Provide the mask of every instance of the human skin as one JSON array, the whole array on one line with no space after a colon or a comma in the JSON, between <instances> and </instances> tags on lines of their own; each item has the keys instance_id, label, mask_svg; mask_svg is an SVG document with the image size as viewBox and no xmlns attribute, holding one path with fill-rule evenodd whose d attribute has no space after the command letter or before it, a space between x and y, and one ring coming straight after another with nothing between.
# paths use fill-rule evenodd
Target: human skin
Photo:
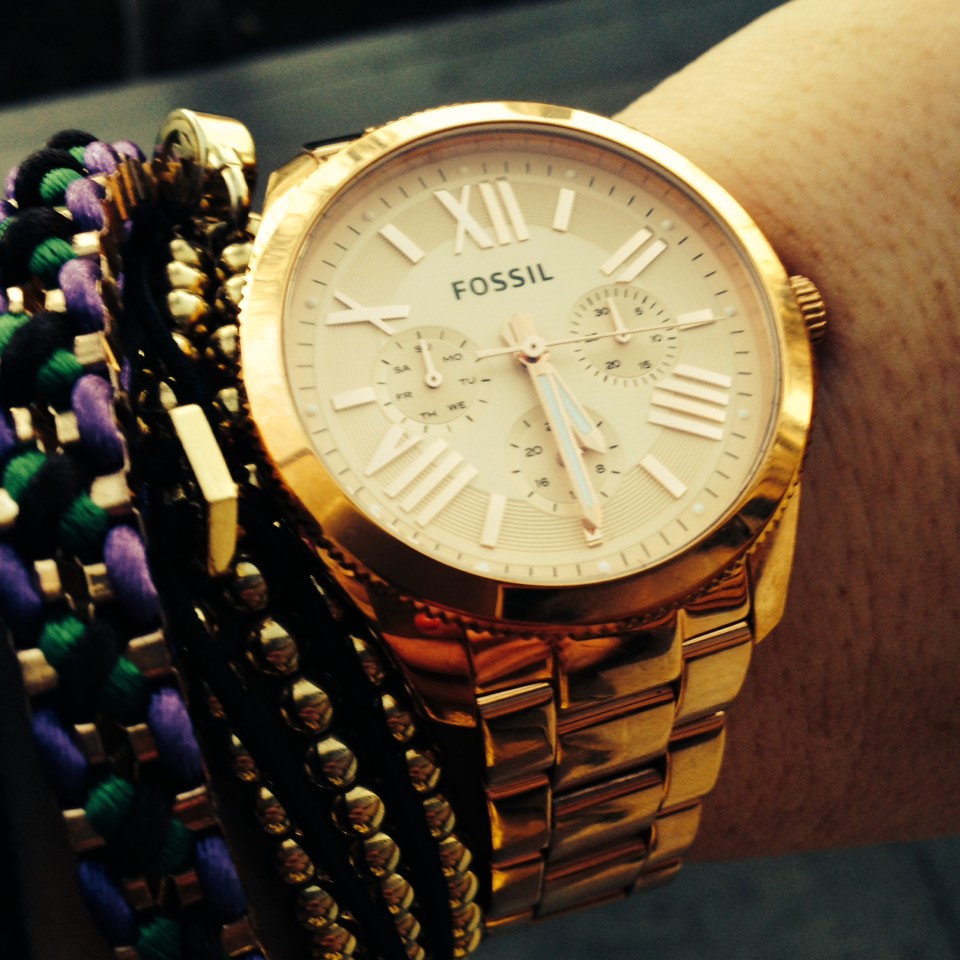
<instances>
[{"instance_id":1,"label":"human skin","mask_svg":"<svg viewBox=\"0 0 960 960\"><path fill-rule=\"evenodd\" d=\"M891 0L795 0L752 24L624 110L619 118L678 149L726 187L758 222L790 270L815 279L831 312L827 337L817 350L820 375L813 440L806 465L796 558L787 612L775 633L756 650L748 682L731 712L727 754L719 784L707 802L694 856L724 858L915 838L960 832L960 588L955 567L960 531L960 409L956 358L960 351L960 81L955 59L960 43L960 6L953 0L908 4Z\"/></svg>"}]
</instances>

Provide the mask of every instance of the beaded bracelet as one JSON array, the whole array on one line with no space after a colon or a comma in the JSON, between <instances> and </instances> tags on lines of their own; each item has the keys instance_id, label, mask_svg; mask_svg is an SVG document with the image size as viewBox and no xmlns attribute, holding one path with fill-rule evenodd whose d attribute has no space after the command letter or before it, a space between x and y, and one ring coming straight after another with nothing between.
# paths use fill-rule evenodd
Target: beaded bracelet
<instances>
[{"instance_id":1,"label":"beaded bracelet","mask_svg":"<svg viewBox=\"0 0 960 960\"><path fill-rule=\"evenodd\" d=\"M22 529L21 503L30 478L57 470L20 450L44 410L35 452L108 448L116 419L125 424L127 441L112 452L120 461L114 482L89 491L62 484L66 535L98 537L96 502L114 490L114 512L131 511L124 473L132 459L133 478L151 535L151 554L160 557L165 606L191 677L200 677L215 690L219 716L239 723L259 760L252 759L236 734L229 735L235 758L257 782L261 822L286 823L278 852L285 882L298 884L298 910L312 956L463 957L475 950L483 932L469 850L455 831L453 805L441 789L437 754L417 730L396 678L385 688L386 669L362 638L334 628L329 611L341 608L320 585L324 575L295 540L277 546L278 525L270 522L238 421L243 402L233 382L237 330L233 324L249 243L245 210L218 211L209 194L184 198L184 177L168 163L148 168L127 144L119 164L108 148L69 131L55 139L43 158L28 160L9 183L18 205L7 204L0 227L0 278L19 276L26 264L48 288L58 276L63 293L43 291L43 305L85 326L72 354L67 336L45 316L31 318L26 367L20 360L18 324L8 334L21 375L0 379L0 397L32 380L31 417L11 406L10 498L0 494L0 513ZM353 674L337 706L362 753L368 786L356 780L354 751L326 734L327 693L299 668L274 671L278 650L264 647L264 624L250 631L250 610L224 602L252 568L249 559L212 542L210 516L197 517L195 506L205 468L192 458L176 420L186 401L214 425L243 490L244 548L294 554L299 598L285 614L310 621L326 609L326 627L302 649L337 684ZM138 666L152 684L174 676L160 638L137 638L137 656L116 656L97 685L88 677L76 687L126 732L135 778L105 777L83 812L68 818L76 841L113 832L128 806L138 804L141 769L166 756L184 759L197 751L176 751L171 730L189 724L182 701L166 696L145 717ZM64 597L87 613L54 619L23 665L35 698L55 682L61 692L73 648L85 645L96 612L135 596L157 607L142 540L124 542L132 526L118 521L110 528L112 561L68 540L81 568L64 591L57 566L39 564L35 576L14 552L11 583L46 577L47 605ZM197 844L196 868L159 888L165 905L171 888L190 906L197 898L224 919L244 901L221 839L211 834ZM134 934L109 928L135 887L112 884L99 859L85 857L80 875L94 914L113 944ZM80 355L94 369L105 360L99 329L104 320L116 396L101 376L68 411L63 404ZM75 731L41 709L35 709L41 751L54 758L76 739ZM71 227L99 230L104 274L83 257L94 244ZM79 794L60 760L49 764L63 794ZM73 220L53 209L23 217L28 200L44 204L66 203ZM184 937L155 922L150 936L169 947ZM312 779L321 784L321 795L311 794L301 757L304 736ZM176 870L175 841L156 859L163 871ZM285 764L274 754L284 726L292 730ZM8 590L0 615L18 615L17 592ZM400 845L382 829L390 809L398 812L390 829L404 834ZM233 955L257 949L235 935L226 948ZM23 314L42 289L35 280L23 296ZM85 764L74 757L72 779L82 782ZM135 890L149 892L155 864ZM92 688L117 702L105 709ZM143 834L132 845L141 851L151 845ZM206 955L187 943L183 957ZM324 888L306 880L337 877ZM325 663L339 643L337 667ZM139 952L163 957L150 942ZM193 829L213 829L210 816ZM282 807L268 784L285 795ZM207 502L210 515L225 505ZM116 586L126 572L130 588Z\"/></svg>"},{"instance_id":2,"label":"beaded bracelet","mask_svg":"<svg viewBox=\"0 0 960 960\"><path fill-rule=\"evenodd\" d=\"M117 167L121 156L140 156L130 143L110 146L78 132L66 132L28 159L7 179L7 199L0 204L0 309L0 467L0 612L18 654L32 709L32 726L43 767L64 812L69 835L78 853L79 886L97 927L121 957L167 957L263 956L247 919L245 897L208 798L204 766L165 642L162 616L126 481L127 448L114 420L102 331L105 315L97 287L95 231L101 227L102 177Z\"/></svg>"},{"instance_id":3,"label":"beaded bracelet","mask_svg":"<svg viewBox=\"0 0 960 960\"><path fill-rule=\"evenodd\" d=\"M348 835L361 830L359 852L352 858L360 873L372 873L374 892L402 939L406 956L419 956L419 920L414 927L416 904L398 906L397 890L404 891L403 899L414 897L413 885L397 869L403 850L403 860L430 861L412 871L418 878L415 886L432 904L419 915L426 918L423 941L435 956L463 956L475 949L482 935L479 909L474 900L479 884L469 871L469 853L455 834L451 803L438 792L439 769L429 748L421 752L408 743L399 756L378 758L369 755L378 733L369 727L369 718L377 718L395 745L398 712L395 705L389 718L384 710L382 695L370 699L370 709L353 711L347 726L365 749L364 768L374 762L382 785L393 797L386 805L378 792L357 785L353 750L331 736L321 740L327 720L304 725L296 713L300 699L314 715L330 697L301 673L301 660L321 658L318 668L343 685L351 673L367 678L344 654L359 655L355 646L346 646L327 612L331 606L316 603L319 596L329 599L333 586L296 538L282 532L271 501L259 494L249 441L229 412L243 408L235 393L235 295L232 280L245 265L242 239L229 231L212 230L209 216L198 224L181 224L171 250L173 258L164 273L174 283L167 301L179 335L189 348L182 355L167 352L171 367L183 367L185 355L210 386L205 395L217 400L209 404L223 446L238 466L235 470L243 491L240 501L242 532L241 555L227 573L227 584L234 584L234 604L225 604L217 582L194 578L172 591L179 594L191 590L204 606L205 633L221 639L234 636L233 649L223 652L234 664L234 671L248 674L246 695L257 702L286 697L289 705L283 711L289 725L316 742L301 748L307 752L307 767L325 788L339 793L331 810ZM300 647L275 621L254 616L252 626L238 621L237 608L260 615L272 591L244 551L272 559L275 580L284 582L289 614L308 624L317 641ZM411 838L399 845L378 827L388 809L400 809L402 816L393 829L400 829ZM316 830L307 829L303 810L295 817L308 845ZM364 702L363 692L339 699L341 714L353 701ZM163 414L150 430L163 449ZM338 771L332 781L322 774L325 761L333 762ZM207 404L203 391L189 384L191 400ZM190 539L173 550L179 556L190 554ZM188 379L182 368L172 378L183 384ZM257 602L236 603L236 598L250 594ZM372 810L374 827L358 812ZM402 735L409 741L415 734L411 723ZM289 790L291 774L277 774ZM152 455L152 462L169 460L163 453ZM405 781L410 785L405 794L395 784ZM262 736L262 730L250 730L250 738ZM279 680L271 693L271 675ZM163 523L164 532L179 525ZM291 614L291 595L298 594Z\"/></svg>"}]
</instances>

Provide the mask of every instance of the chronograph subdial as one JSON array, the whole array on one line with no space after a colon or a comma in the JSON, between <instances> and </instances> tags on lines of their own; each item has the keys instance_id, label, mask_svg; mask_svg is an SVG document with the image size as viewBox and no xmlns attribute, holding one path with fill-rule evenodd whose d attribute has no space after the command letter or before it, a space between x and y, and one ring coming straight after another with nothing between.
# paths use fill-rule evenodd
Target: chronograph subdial
<instances>
[{"instance_id":1,"label":"chronograph subdial","mask_svg":"<svg viewBox=\"0 0 960 960\"><path fill-rule=\"evenodd\" d=\"M677 325L674 318L661 303L645 290L623 284L609 284L590 291L574 307L571 319L571 329L575 335L599 334L599 339L578 344L574 349L581 364L603 379L622 384L644 383L656 379L675 363L678 351Z\"/></svg>"},{"instance_id":2,"label":"chronograph subdial","mask_svg":"<svg viewBox=\"0 0 960 960\"><path fill-rule=\"evenodd\" d=\"M508 436L508 465L522 495L531 504L546 512L561 516L576 516L581 512L576 493L557 451L557 445L551 437L550 428L540 408L532 408L516 421ZM592 487L602 501L610 496L616 487L622 473L622 459L620 445L610 426L588 409L586 413L602 433L607 447L602 453L593 450L583 450L583 459Z\"/></svg>"},{"instance_id":3,"label":"chronograph subdial","mask_svg":"<svg viewBox=\"0 0 960 960\"><path fill-rule=\"evenodd\" d=\"M480 393L490 378L479 373L475 362L476 345L453 329L430 326L405 331L394 336L383 346L378 356L377 385L386 391L387 403L405 417L426 424L443 424L476 411L475 406L483 401Z\"/></svg>"}]
</instances>

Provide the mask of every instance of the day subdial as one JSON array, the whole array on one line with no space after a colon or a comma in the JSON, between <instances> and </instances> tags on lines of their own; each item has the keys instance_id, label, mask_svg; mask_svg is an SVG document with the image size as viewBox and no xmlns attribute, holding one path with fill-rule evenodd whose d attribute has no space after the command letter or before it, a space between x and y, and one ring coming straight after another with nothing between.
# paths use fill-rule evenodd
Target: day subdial
<instances>
[{"instance_id":1,"label":"day subdial","mask_svg":"<svg viewBox=\"0 0 960 960\"><path fill-rule=\"evenodd\" d=\"M388 403L406 417L427 424L443 424L465 415L469 415L478 402L482 403L481 390L488 378L479 373L475 362L476 344L453 329L431 326L404 331L391 338L380 351L377 385L385 389Z\"/></svg>"},{"instance_id":2,"label":"day subdial","mask_svg":"<svg viewBox=\"0 0 960 960\"><path fill-rule=\"evenodd\" d=\"M677 325L672 315L647 291L624 284L609 284L590 291L574 306L571 323L573 332L578 335L598 334L599 339L578 344L574 351L582 364L604 379L615 378L621 383L641 383L656 379L676 362L678 350Z\"/></svg>"},{"instance_id":3,"label":"day subdial","mask_svg":"<svg viewBox=\"0 0 960 960\"><path fill-rule=\"evenodd\" d=\"M515 423L508 436L508 468L516 480L522 496L535 506L546 512L563 516L577 516L581 511L581 507L559 454L557 444L551 434L550 427L539 408L531 408ZM583 463L588 475L590 485L601 501L607 499L615 489L622 472L622 459L620 445L610 426L592 411L587 409L587 414L603 435L606 449L602 453L588 449L582 451Z\"/></svg>"}]
</instances>

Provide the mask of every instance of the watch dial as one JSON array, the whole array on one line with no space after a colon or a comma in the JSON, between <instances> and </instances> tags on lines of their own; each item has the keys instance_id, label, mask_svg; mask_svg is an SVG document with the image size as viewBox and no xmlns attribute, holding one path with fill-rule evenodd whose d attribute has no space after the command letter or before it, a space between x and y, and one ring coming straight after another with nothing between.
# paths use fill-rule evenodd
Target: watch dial
<instances>
[{"instance_id":1,"label":"watch dial","mask_svg":"<svg viewBox=\"0 0 960 960\"><path fill-rule=\"evenodd\" d=\"M354 177L313 222L289 281L282 324L287 379L302 425L324 467L358 509L393 536L446 565L505 582L534 585L610 580L663 562L721 523L753 476L768 442L779 397L779 357L771 308L732 233L675 179L616 144L530 122L460 129L410 144Z\"/></svg>"}]
</instances>

